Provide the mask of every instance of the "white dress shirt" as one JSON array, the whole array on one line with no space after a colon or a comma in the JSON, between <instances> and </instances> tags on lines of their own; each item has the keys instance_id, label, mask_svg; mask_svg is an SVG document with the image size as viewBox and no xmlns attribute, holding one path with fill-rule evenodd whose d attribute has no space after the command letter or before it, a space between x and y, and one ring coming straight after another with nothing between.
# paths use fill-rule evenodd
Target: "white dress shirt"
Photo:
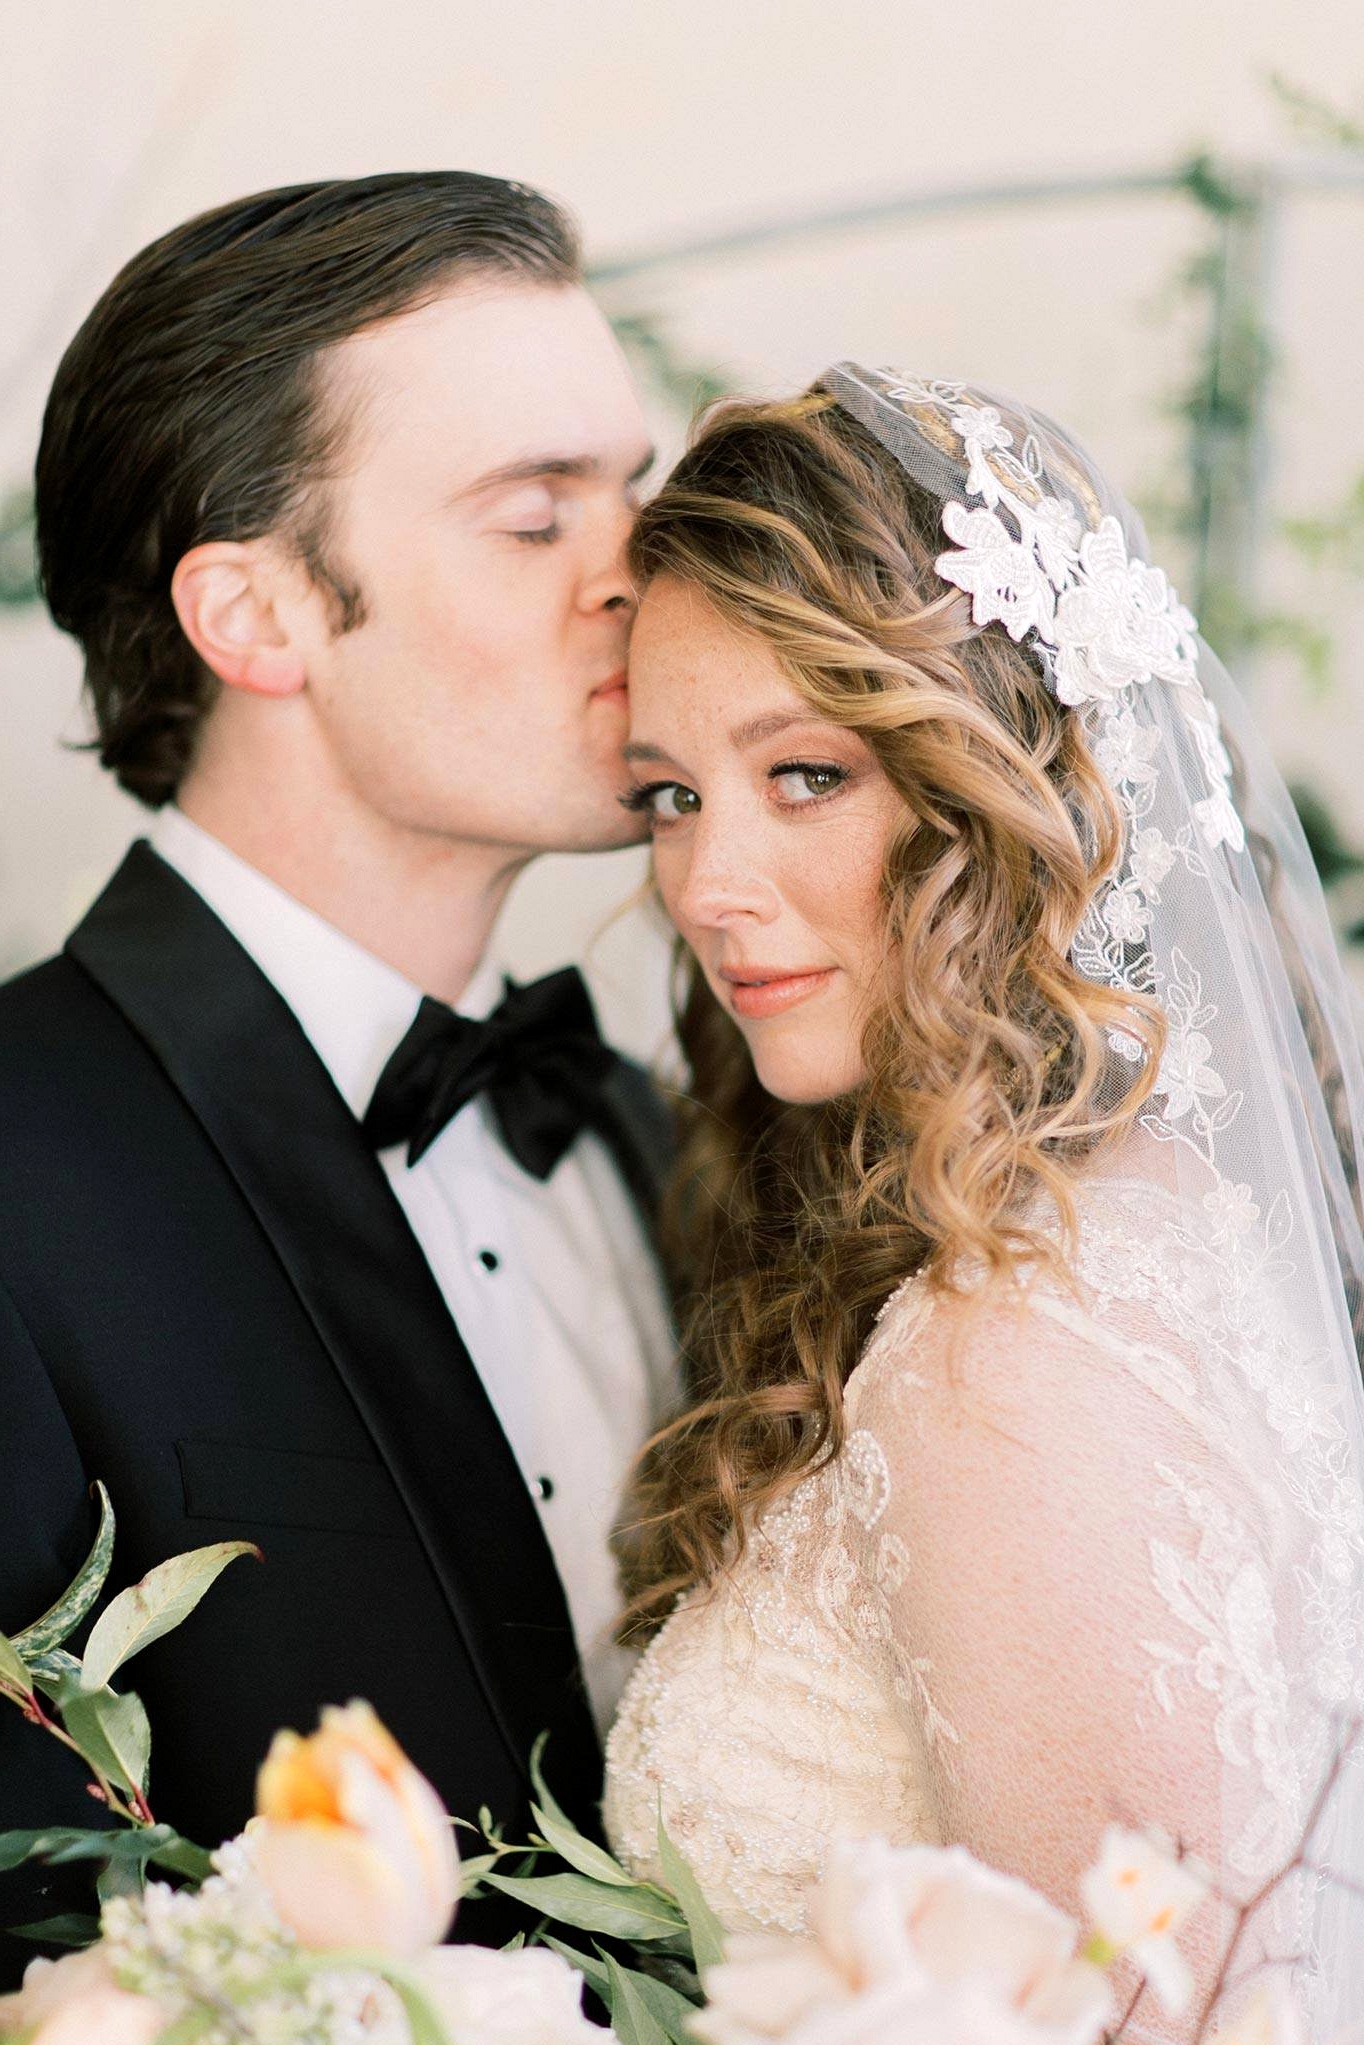
<instances>
[{"instance_id":1,"label":"white dress shirt","mask_svg":"<svg viewBox=\"0 0 1364 2045\"><path fill-rule=\"evenodd\" d=\"M628 1464L670 1400L674 1350L659 1275L636 1209L605 1144L585 1133L544 1183L525 1173L502 1144L483 1098L463 1107L413 1167L398 1144L379 1157L475 1364L538 1508L564 1586L595 1716L606 1728L633 1658L610 1640L621 1597L608 1539ZM152 846L207 902L287 1002L353 1114L362 1118L384 1065L415 1017L423 991L314 913L171 805L159 811L149 834ZM485 958L459 1002L460 1013L482 1019L502 997L502 974Z\"/></svg>"}]
</instances>

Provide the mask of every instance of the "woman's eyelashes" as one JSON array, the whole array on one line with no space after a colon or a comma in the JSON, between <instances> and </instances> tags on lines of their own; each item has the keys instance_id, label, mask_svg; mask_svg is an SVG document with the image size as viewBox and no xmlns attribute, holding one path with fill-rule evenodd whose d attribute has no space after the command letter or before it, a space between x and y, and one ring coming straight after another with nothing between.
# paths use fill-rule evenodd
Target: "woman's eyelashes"
<instances>
[{"instance_id":1,"label":"woman's eyelashes","mask_svg":"<svg viewBox=\"0 0 1364 2045\"><path fill-rule=\"evenodd\" d=\"M631 787L618 798L624 808L632 812L645 814L653 828L679 819L683 816L693 814L700 808L700 799L696 792L677 782L659 781ZM674 806L670 812L660 806L660 798L671 798Z\"/></svg>"},{"instance_id":2,"label":"woman's eyelashes","mask_svg":"<svg viewBox=\"0 0 1364 2045\"><path fill-rule=\"evenodd\" d=\"M774 806L783 811L809 810L835 798L852 777L850 769L829 762L789 761L772 766L765 777L769 785L782 791ZM699 793L678 781L657 781L632 787L619 798L626 809L646 815L653 829L663 828L696 814L702 806Z\"/></svg>"}]
</instances>

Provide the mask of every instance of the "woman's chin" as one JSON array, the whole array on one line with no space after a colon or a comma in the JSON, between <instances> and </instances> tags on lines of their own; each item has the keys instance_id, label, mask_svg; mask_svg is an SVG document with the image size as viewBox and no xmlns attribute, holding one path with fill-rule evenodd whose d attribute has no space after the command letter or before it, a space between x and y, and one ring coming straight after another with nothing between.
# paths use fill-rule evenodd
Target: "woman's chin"
<instances>
[{"instance_id":1,"label":"woman's chin","mask_svg":"<svg viewBox=\"0 0 1364 2045\"><path fill-rule=\"evenodd\" d=\"M834 1099L853 1090L865 1076L860 1057L841 1048L821 1052L814 1047L786 1046L754 1044L750 1036L750 1046L756 1075L764 1090L778 1100L791 1105L813 1105Z\"/></svg>"}]
</instances>

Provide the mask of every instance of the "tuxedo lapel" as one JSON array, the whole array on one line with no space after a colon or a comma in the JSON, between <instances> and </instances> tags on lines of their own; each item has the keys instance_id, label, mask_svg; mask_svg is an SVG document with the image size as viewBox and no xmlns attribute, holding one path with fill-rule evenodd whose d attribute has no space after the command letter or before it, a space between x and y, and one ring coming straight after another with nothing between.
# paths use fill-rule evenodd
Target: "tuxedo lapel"
<instances>
[{"instance_id":1,"label":"tuxedo lapel","mask_svg":"<svg viewBox=\"0 0 1364 2045\"><path fill-rule=\"evenodd\" d=\"M490 1711L522 1774L536 1734L551 1729L551 1772L579 1811L591 1807L600 1775L600 1752L584 1695L565 1597L535 1507L473 1363L385 1174L290 1009L233 936L187 883L139 840L66 949L126 1017L203 1127L262 1227L396 1483L485 1691Z\"/></svg>"}]
</instances>

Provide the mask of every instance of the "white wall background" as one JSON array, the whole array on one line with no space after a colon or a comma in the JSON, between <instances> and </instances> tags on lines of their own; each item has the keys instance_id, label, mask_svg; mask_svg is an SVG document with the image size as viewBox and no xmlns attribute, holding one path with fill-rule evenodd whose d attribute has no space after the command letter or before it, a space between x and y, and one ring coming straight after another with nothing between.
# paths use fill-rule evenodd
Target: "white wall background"
<instances>
[{"instance_id":1,"label":"white wall background","mask_svg":"<svg viewBox=\"0 0 1364 2045\"><path fill-rule=\"evenodd\" d=\"M1347 107L1364 97L1364 16L1356 0L1084 0L975 0L971 8L902 0L519 0L495 6L462 0L75 0L0 3L0 488L30 466L46 385L66 339L120 261L171 223L235 194L299 179L428 164L464 165L538 182L574 207L596 259L718 228L892 193L1093 171L1165 169L1201 146L1240 161L1283 159L1298 146L1267 81L1274 71ZM1190 335L1169 288L1199 229L1187 201L1144 197L955 217L661 272L613 299L666 315L679 345L756 389L786 390L844 353L1012 386L1074 425L1137 496L1160 486L1176 447L1164 406L1187 366ZM140 814L86 758L57 744L82 733L77 655L37 613L0 616L0 963L18 964L55 945L138 828ZM1273 513L1329 508L1364 464L1364 197L1347 193L1293 201L1278 237L1273 308L1279 342L1272 447ZM1256 691L1285 766L1313 772L1364 837L1364 603L1356 586L1309 573L1271 534L1262 572L1276 601L1339 612L1337 674L1329 697L1314 697L1289 659L1263 663ZM524 880L507 914L502 949L518 970L540 970L578 952L642 871L633 854L586 862L548 861ZM634 1047L649 1050L662 1027L661 945L628 916L597 947L593 971L608 1021Z\"/></svg>"}]
</instances>

